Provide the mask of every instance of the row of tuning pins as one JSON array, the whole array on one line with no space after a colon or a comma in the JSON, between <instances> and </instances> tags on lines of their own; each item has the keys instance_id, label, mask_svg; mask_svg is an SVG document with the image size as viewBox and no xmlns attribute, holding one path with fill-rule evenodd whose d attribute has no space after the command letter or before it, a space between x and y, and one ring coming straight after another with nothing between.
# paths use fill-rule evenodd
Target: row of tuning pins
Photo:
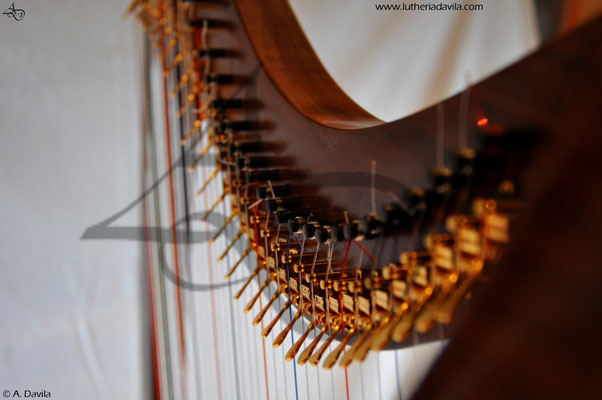
<instances>
[{"instance_id":1,"label":"row of tuning pins","mask_svg":"<svg viewBox=\"0 0 602 400\"><path fill-rule=\"evenodd\" d=\"M219 5L220 1L178 1L166 7L166 2L134 0L125 15L134 13L144 26L155 47L160 49L164 64L164 75L169 76L179 67L175 84L171 92L172 97L185 91L180 108L176 113L176 118L181 118L189 108L193 107L198 103L205 103L202 107L194 111L199 115L186 138L191 137L193 132L199 128L200 119L214 115L224 108L234 106L227 100L222 105L223 99L215 98L213 89L220 85L243 84L245 79L226 74L210 74L212 60L237 57L237 50L231 49L209 47L208 35L211 30L227 30L232 28L229 22L215 19L201 18L197 16L204 6Z\"/></svg>"},{"instance_id":2,"label":"row of tuning pins","mask_svg":"<svg viewBox=\"0 0 602 400\"><path fill-rule=\"evenodd\" d=\"M458 187L475 182L475 165L479 166L476 170L483 171L482 166L495 169L499 162L499 154L494 150L479 159L473 150L463 150L458 157L458 166L454 171L444 168L433 170L433 190L412 190L407 193L405 205L397 202L386 205L381 215L372 214L358 221L331 225L324 221L310 220L312 209L302 208L303 200L292 195L290 186L284 185L269 186L269 196L267 187L258 187L254 201L265 200L265 212L259 215L265 217L266 227L270 221L270 216L278 227L285 224L291 234L303 233L304 240L314 239L317 247L345 240L359 241L389 234L399 230L411 230L416 221L433 217L444 203L450 204L449 198L459 192ZM274 164L271 157L248 155L261 150L263 144L251 141L234 141L231 134L217 141L222 162L210 176L212 180L221 170L227 173L226 191L234 195L237 200L231 215L213 240L217 238L231 219L254 199L248 193L248 185L276 181L282 178L282 171L268 168ZM285 259L277 261L291 263L290 255L301 252L298 267L293 271L303 273L306 281L319 284L321 290L329 289L340 290L342 279L323 280L324 269L334 267L331 260L314 260L311 275L303 262L303 246L289 245ZM226 110L244 108L243 100L215 98L211 101L208 108L214 112L210 115L222 115ZM194 52L195 57L206 58L230 56L234 53L218 49L201 49ZM225 75L206 75L203 82L208 85L233 83L233 77ZM355 280L346 281L344 286L348 292L358 291L362 286L355 275ZM367 288L373 289L379 280L372 274L360 282ZM506 179L501 192L506 196L514 194L514 183ZM219 131L234 131L241 122L219 121L224 124ZM272 252L284 256L281 242L277 236L275 242L270 242ZM220 258L224 258L231 246L242 236L242 228ZM250 246L226 277L230 277L240 262L250 251ZM263 237L271 238L276 233L267 228L263 231ZM245 214L242 226L251 227L249 215ZM244 309L249 311L260 294L261 290ZM224 197L225 192L206 214L205 219ZM254 320L259 322L265 313L265 307ZM270 270L270 279L281 272L277 270ZM328 338L333 338L340 329L334 328ZM391 267L386 271L399 275L399 271ZM293 297L293 303L303 297L300 293ZM197 194L202 193L207 185L207 181ZM244 196L239 192L242 187L246 187ZM382 322L381 327L393 325ZM264 249L264 259L269 251ZM247 233L252 235L252 231L247 228ZM258 242L260 238L255 236L254 241ZM203 26L208 27L208 23L204 21ZM260 251L261 247L256 245L256 250ZM312 299L312 309L316 307ZM306 360L307 356L299 359Z\"/></svg>"},{"instance_id":3,"label":"row of tuning pins","mask_svg":"<svg viewBox=\"0 0 602 400\"><path fill-rule=\"evenodd\" d=\"M371 215L356 223L351 232L359 239L382 234L388 230L400 228L407 229L410 218L418 215L422 218L435 215L450 215L445 223L448 233L424 234L424 250L405 252L401 254L399 263L392 264L366 277L363 283L374 298L379 320L377 327L357 341L346 355L344 365L353 358L361 360L368 349L381 350L393 340L397 342L403 341L413 329L423 334L431 329L435 322L448 323L459 302L467 293L473 281L478 277L485 262L497 259L509 238L509 223L526 204L517 197L516 184L518 173L527 161L538 134L529 130L504 132L497 128L484 131L484 145L481 154L464 150L459 153L455 174L438 168L433 173L434 188L429 191L413 190L408 193L409 212L400 211L399 203L385 206L384 217L380 220ZM491 193L490 182L498 182L493 198L476 198L472 203L472 215L453 215L454 211L465 211L464 207L458 207L457 201L449 201L455 194L465 192L463 197L473 198L483 193ZM449 208L443 213L437 209L445 206ZM397 220L395 224L389 223L392 219ZM473 186L467 188L466 182Z\"/></svg>"},{"instance_id":4,"label":"row of tuning pins","mask_svg":"<svg viewBox=\"0 0 602 400\"><path fill-rule=\"evenodd\" d=\"M407 195L407 206L402 206L400 202L386 204L380 216L370 215L358 221L332 225L315 220L310 221L311 209L299 209L302 203L299 198L271 199L267 206L274 215L277 225L286 223L290 234L303 234L304 241L313 238L317 246L347 240L361 241L399 230L409 231L418 218L427 218L437 213L437 209L469 184L474 185L476 192L485 191L482 182L486 182L492 176L508 176L508 171L519 170L511 163L502 161L516 159L515 150L529 150L529 132L512 132L506 136L496 130L486 133L484 150L480 155L472 150L461 150L457 156L456 167L453 171L439 168L433 171L433 188L429 190L410 190ZM362 337L374 337L373 341L367 340L359 352L350 352L341 364L346 365L353 359L352 355L357 353L356 359L363 360L368 349L383 349L391 339L402 341L413 326L420 332L427 332L432 325L434 310L438 310L437 320L447 323L456 306L482 268L483 260L499 253L499 246L476 246L480 242L504 243L508 236L508 214L489 213L485 220L483 210L497 210L522 207L522 202L515 200L515 182L505 178L499 185L496 198L485 201L480 199L474 202L475 211L473 218L457 216L449 217L449 221L465 220L472 221L472 225L464 224L462 229L452 229L448 235L430 235L425 238L426 254L435 254L440 263L443 258L439 254L460 254L449 247L453 245L452 235L471 236L466 234L468 227L473 230L481 229L475 220L481 218L481 224L488 227L484 235L477 231L476 242L464 246L481 248L487 252L485 257L479 252L473 255L472 267L463 269L462 274L449 272L451 261L443 262L441 266L428 262L426 268L421 269L415 264L411 270L423 272L408 274L408 254L416 255L420 253L403 253L400 260L400 269L392 265L382 270L385 277L395 276L394 281L412 287L398 276L412 276L411 283L422 290L422 297L414 293L412 303L403 302L400 310L415 309L402 318L400 312L394 314L391 301L387 302L389 311L377 333ZM314 260L312 274L308 273L308 264L303 262L303 246L288 243L287 248L297 254L301 251L299 263L294 265L294 272L302 274L307 282L319 283L322 290L326 289L351 293L366 289L371 290L378 286L379 277L367 272L347 277L334 273L331 280L320 279L325 269L332 265L330 260ZM420 305L427 302L424 297L430 298L434 291L433 300L424 311ZM268 195L269 188L258 188L258 197ZM434 264L436 271L448 269L446 274L432 274ZM451 286L460 281L453 295L449 295ZM283 186L283 195L290 195L290 187ZM291 263L294 257L280 260ZM331 367L333 356L330 360L325 366ZM355 348L364 341L358 339ZM525 161L522 154L518 159ZM424 262L425 258L415 257ZM275 247L282 245L276 242Z\"/></svg>"}]
</instances>

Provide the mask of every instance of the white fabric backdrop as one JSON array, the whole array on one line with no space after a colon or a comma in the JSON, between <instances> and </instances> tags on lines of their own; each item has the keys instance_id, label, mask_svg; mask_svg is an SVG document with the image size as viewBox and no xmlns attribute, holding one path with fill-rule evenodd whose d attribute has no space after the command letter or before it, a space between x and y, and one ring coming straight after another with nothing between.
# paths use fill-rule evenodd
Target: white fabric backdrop
<instances>
[{"instance_id":1,"label":"white fabric backdrop","mask_svg":"<svg viewBox=\"0 0 602 400\"><path fill-rule=\"evenodd\" d=\"M15 7L26 10L25 18L19 22L0 14L0 205L0 322L0 390L48 390L54 399L135 399L144 397L146 350L143 338L143 281L140 243L135 241L85 241L80 239L85 229L116 212L140 194L139 77L134 22L121 20L126 2L120 0L98 1L85 0L43 1L16 0ZM140 210L136 209L119 220L116 225L139 225ZM3 12L13 2L2 0L0 7Z\"/></svg>"},{"instance_id":2,"label":"white fabric backdrop","mask_svg":"<svg viewBox=\"0 0 602 400\"><path fill-rule=\"evenodd\" d=\"M289 0L309 40L326 68L341 87L364 108L386 122L404 117L465 89L467 71L475 82L520 59L537 45L538 39L532 0L435 0L431 1L343 0ZM374 4L398 4L403 3L476 3L484 5L484 11L377 11Z\"/></svg>"}]
</instances>

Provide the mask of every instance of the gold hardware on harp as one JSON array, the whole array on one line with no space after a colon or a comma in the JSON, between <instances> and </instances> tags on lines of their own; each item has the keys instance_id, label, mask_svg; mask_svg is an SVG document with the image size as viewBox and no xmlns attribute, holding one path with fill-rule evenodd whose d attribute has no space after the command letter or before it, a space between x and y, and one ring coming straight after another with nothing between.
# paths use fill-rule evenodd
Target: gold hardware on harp
<instances>
[{"instance_id":1,"label":"gold hardware on harp","mask_svg":"<svg viewBox=\"0 0 602 400\"><path fill-rule=\"evenodd\" d=\"M193 172L196 167L196 166L201 159L207 154L210 149L210 146L207 146L203 148L199 156L193 161L192 165L188 167L189 172Z\"/></svg>"},{"instance_id":2,"label":"gold hardware on harp","mask_svg":"<svg viewBox=\"0 0 602 400\"><path fill-rule=\"evenodd\" d=\"M260 323L263 318L272 305L277 299L280 294L281 293L277 290L276 290L269 301L259 313L253 320L253 325L256 326Z\"/></svg>"},{"instance_id":3,"label":"gold hardware on harp","mask_svg":"<svg viewBox=\"0 0 602 400\"><path fill-rule=\"evenodd\" d=\"M286 361L296 358L299 365L321 363L327 371L337 363L344 368L354 361L362 362L371 350L380 351L410 335L427 332L437 323L449 323L456 309L480 275L483 264L500 254L501 244L508 242L510 217L506 212L516 208L518 200L507 200L518 191L513 180L493 184L505 195L497 199L473 199L475 189L462 193L447 193L456 187L457 167L448 170L437 152L435 187L421 187L411 191L411 200L406 202L389 190L393 203L384 205L385 218L376 212L376 161L372 160L370 193L371 213L350 221L347 210L337 217L324 212L310 202L313 189L303 171L279 171L283 165L295 165L296 154L288 149L280 153L281 128L255 118L252 110L270 100L247 98L248 93L238 90L238 84L249 80L247 65L228 71L223 69L236 59L238 51L227 40L208 38L214 28L228 32L231 22L218 11L204 14L199 2L174 2L174 8L163 2L133 0L126 13L136 13L146 27L150 42L159 47L165 80L164 97L177 97L165 102L168 117L187 117L177 127L185 131L179 144L189 144L193 153L188 171L193 172L202 160L215 162L215 170L206 169L208 176L195 194L207 196L209 185L219 183L223 191L201 218L205 222L221 202L231 212L210 240L214 244L229 226L235 234L216 261L224 260L242 237L247 236L246 248L224 277L230 279L253 249L257 252L257 266L233 298L237 301L254 279L259 283L257 292L252 294L243 311L248 314L259 300L261 305L252 322L254 326L264 323L268 312L288 289L289 299L260 334L266 339L294 304L299 309L273 341L274 348L281 346L300 318L308 317L309 325L286 353ZM409 250L393 262L389 250L400 246L390 237L395 234L411 236ZM345 269L351 245L358 245L362 252L356 269ZM470 183L475 165L469 162L460 164ZM264 127L277 131L274 143L265 142ZM415 239L424 237L424 232L438 232L426 237L425 250L415 246ZM470 215L448 215L451 210L466 210L472 204ZM482 154L463 150L463 158L469 161ZM261 303L263 293L268 298L272 281L277 286L267 302ZM342 243L349 244L344 263L339 247ZM379 265L382 253L388 258L386 266ZM340 340L333 351L325 354L335 340ZM441 233L442 221L447 223L447 232ZM440 197L445 198L445 208L439 205ZM280 231L286 224L289 232L285 235ZM324 245L328 247L328 261L324 256ZM367 254L371 261L367 264L361 257ZM375 244L375 258L368 250ZM310 332L316 333L308 346ZM236 230L231 225L237 215ZM296 181L302 181L297 192Z\"/></svg>"},{"instance_id":4,"label":"gold hardware on harp","mask_svg":"<svg viewBox=\"0 0 602 400\"><path fill-rule=\"evenodd\" d=\"M276 338L273 343L273 347L277 348L281 345L288 335L288 334L293 327L297 320L303 316L304 310L300 307L295 315L288 325L285 328Z\"/></svg>"},{"instance_id":5,"label":"gold hardware on harp","mask_svg":"<svg viewBox=\"0 0 602 400\"><path fill-rule=\"evenodd\" d=\"M181 76L180 81L172 91L170 94L171 97L173 97L177 94L183 89L185 85L189 83L190 79L190 75L186 73Z\"/></svg>"},{"instance_id":6,"label":"gold hardware on harp","mask_svg":"<svg viewBox=\"0 0 602 400\"><path fill-rule=\"evenodd\" d=\"M271 278L268 276L264 282L260 287L258 293L254 296L251 299L245 307L243 312L247 313L251 310L261 295L264 289L268 287L271 282Z\"/></svg>"},{"instance_id":7,"label":"gold hardware on harp","mask_svg":"<svg viewBox=\"0 0 602 400\"><path fill-rule=\"evenodd\" d=\"M259 273L261 271L261 267L257 266L256 268L243 285L237 294L235 295L234 300L238 300L249 285L252 281ZM227 279L229 279L229 275Z\"/></svg>"},{"instance_id":8,"label":"gold hardware on harp","mask_svg":"<svg viewBox=\"0 0 602 400\"><path fill-rule=\"evenodd\" d=\"M371 348L372 350L379 351L385 349L391 341L392 334L395 327L404 314L404 313L408 308L408 304L405 302L400 305L398 310L395 314L376 336L373 341Z\"/></svg>"},{"instance_id":9,"label":"gold hardware on harp","mask_svg":"<svg viewBox=\"0 0 602 400\"><path fill-rule=\"evenodd\" d=\"M293 359L307 338L310 332L314 329L316 325L316 321L312 320L304 333L287 352L285 357L287 361L289 361Z\"/></svg>"},{"instance_id":10,"label":"gold hardware on harp","mask_svg":"<svg viewBox=\"0 0 602 400\"><path fill-rule=\"evenodd\" d=\"M224 223L217 232L211 240L210 243L214 243L225 229L231 221L235 218L236 214L233 213L226 219Z\"/></svg>"},{"instance_id":11,"label":"gold hardware on harp","mask_svg":"<svg viewBox=\"0 0 602 400\"><path fill-rule=\"evenodd\" d=\"M235 244L242 236L243 232L241 231L239 231L237 235L234 237L232 241L220 256L217 261L220 262L226 257L228 253Z\"/></svg>"},{"instance_id":12,"label":"gold hardware on harp","mask_svg":"<svg viewBox=\"0 0 602 400\"><path fill-rule=\"evenodd\" d=\"M400 343L406 338L407 338L412 328L415 316L419 311L419 306L414 305L403 315L397 324L394 328L392 334L392 338L395 342Z\"/></svg>"},{"instance_id":13,"label":"gold hardware on harp","mask_svg":"<svg viewBox=\"0 0 602 400\"><path fill-rule=\"evenodd\" d=\"M182 145L186 143L190 137L194 134L194 132L202 126L202 121L198 119L196 119L192 126L186 134L181 140L181 143Z\"/></svg>"},{"instance_id":14,"label":"gold hardware on harp","mask_svg":"<svg viewBox=\"0 0 602 400\"><path fill-rule=\"evenodd\" d=\"M321 358L341 329L341 324L337 324L337 325L330 335L319 349L314 353L313 353L309 359L309 363L314 366L318 364Z\"/></svg>"},{"instance_id":15,"label":"gold hardware on harp","mask_svg":"<svg viewBox=\"0 0 602 400\"><path fill-rule=\"evenodd\" d=\"M247 255L252 251L252 247L250 245L242 254L238 261L237 261L226 275L225 278L226 280L230 279L231 276L242 262ZM243 286L241 291L235 298L235 300L237 300L242 292L246 287L248 283ZM251 276L253 277L257 274L254 272L255 273ZM259 268L259 267L256 270L258 274Z\"/></svg>"},{"instance_id":16,"label":"gold hardware on harp","mask_svg":"<svg viewBox=\"0 0 602 400\"><path fill-rule=\"evenodd\" d=\"M266 326L262 332L262 336L263 338L267 338L276 324L287 310L289 309L292 304L291 300L288 300L285 304L285 305L271 322Z\"/></svg>"},{"instance_id":17,"label":"gold hardware on harp","mask_svg":"<svg viewBox=\"0 0 602 400\"><path fill-rule=\"evenodd\" d=\"M466 277L462 282L458 288L454 290L450 297L446 300L436 312L435 317L439 322L447 324L451 322L452 316L457 306L460 301L466 294L472 283L476 277L476 274L473 274Z\"/></svg>"},{"instance_id":18,"label":"gold hardware on harp","mask_svg":"<svg viewBox=\"0 0 602 400\"><path fill-rule=\"evenodd\" d=\"M364 360L371 349L374 341L378 336L388 322L392 315L389 312L383 319L378 326L370 330L370 334L366 337L355 351L353 356L353 360L360 362L364 361Z\"/></svg>"},{"instance_id":19,"label":"gold hardware on harp","mask_svg":"<svg viewBox=\"0 0 602 400\"><path fill-rule=\"evenodd\" d=\"M183 105L180 108L175 114L176 118L180 118L183 114L186 109L195 101L197 96L200 92L196 89L193 89L193 93L190 93L186 98Z\"/></svg>"},{"instance_id":20,"label":"gold hardware on harp","mask_svg":"<svg viewBox=\"0 0 602 400\"><path fill-rule=\"evenodd\" d=\"M169 71L173 70L176 66L184 60L184 55L180 53L175 56L173 61L171 65L168 67L168 71ZM171 40L169 48L174 47L177 45L177 41L173 40ZM172 44L173 42L173 46Z\"/></svg>"},{"instance_id":21,"label":"gold hardware on harp","mask_svg":"<svg viewBox=\"0 0 602 400\"><path fill-rule=\"evenodd\" d=\"M211 207L205 214L202 218L203 221L206 221L209 216L214 210L224 199L226 195L226 193L221 194L219 197Z\"/></svg>"},{"instance_id":22,"label":"gold hardware on harp","mask_svg":"<svg viewBox=\"0 0 602 400\"><path fill-rule=\"evenodd\" d=\"M370 325L361 335L356 341L353 345L343 356L340 361L339 365L344 368L348 366L354 359L355 354L357 351L371 334Z\"/></svg>"},{"instance_id":23,"label":"gold hardware on harp","mask_svg":"<svg viewBox=\"0 0 602 400\"><path fill-rule=\"evenodd\" d=\"M325 323L319 333L314 339L310 345L302 352L297 361L299 365L304 365L311 357L315 349L318 345L321 339L328 329L327 324Z\"/></svg>"},{"instance_id":24,"label":"gold hardware on harp","mask_svg":"<svg viewBox=\"0 0 602 400\"><path fill-rule=\"evenodd\" d=\"M326 357L323 364L323 369L329 370L334 365L345 348L345 347L351 340L355 336L357 332L353 327L343 339L331 354Z\"/></svg>"},{"instance_id":25,"label":"gold hardware on harp","mask_svg":"<svg viewBox=\"0 0 602 400\"><path fill-rule=\"evenodd\" d=\"M211 182L212 180L216 178L220 170L219 168L218 168L210 174L210 175L204 183L202 187L196 192L196 197L198 197L201 195Z\"/></svg>"}]
</instances>

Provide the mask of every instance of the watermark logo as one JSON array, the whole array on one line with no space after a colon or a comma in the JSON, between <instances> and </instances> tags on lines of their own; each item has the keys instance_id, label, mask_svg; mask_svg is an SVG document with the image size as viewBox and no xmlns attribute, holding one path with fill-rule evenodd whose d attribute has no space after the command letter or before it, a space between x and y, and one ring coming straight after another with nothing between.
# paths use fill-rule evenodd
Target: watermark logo
<instances>
[{"instance_id":1,"label":"watermark logo","mask_svg":"<svg viewBox=\"0 0 602 400\"><path fill-rule=\"evenodd\" d=\"M15 6L14 1L9 8L5 11L2 13L10 18L14 18L17 21L22 21L25 15L25 11L22 9L15 8Z\"/></svg>"},{"instance_id":2,"label":"watermark logo","mask_svg":"<svg viewBox=\"0 0 602 400\"><path fill-rule=\"evenodd\" d=\"M37 391L31 390L26 390L22 391L16 390L10 391L12 390L3 390L2 394L4 398L51 398L52 396L50 391L44 390Z\"/></svg>"}]
</instances>

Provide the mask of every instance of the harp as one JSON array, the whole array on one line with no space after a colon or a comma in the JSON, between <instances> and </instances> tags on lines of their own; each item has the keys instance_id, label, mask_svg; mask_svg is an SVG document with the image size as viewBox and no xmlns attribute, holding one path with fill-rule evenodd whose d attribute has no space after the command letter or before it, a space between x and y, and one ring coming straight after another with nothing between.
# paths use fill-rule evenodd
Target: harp
<instances>
[{"instance_id":1,"label":"harp","mask_svg":"<svg viewBox=\"0 0 602 400\"><path fill-rule=\"evenodd\" d=\"M145 188L157 192L145 200L145 222L155 232L146 240L156 389L158 398L322 398L400 398L410 394L398 368L402 349L435 342L442 354L415 393L416 398L470 398L523 396L600 395L598 350L592 350L601 320L599 255L595 249L601 227L599 159L602 146L599 124L602 23L599 18L551 43L520 62L471 87L468 103L475 108L463 121L459 115L467 96L462 94L403 119L385 124L361 108L337 86L316 57L287 3L275 0L169 1L135 1L130 8L146 28L145 77Z\"/></svg>"}]
</instances>

